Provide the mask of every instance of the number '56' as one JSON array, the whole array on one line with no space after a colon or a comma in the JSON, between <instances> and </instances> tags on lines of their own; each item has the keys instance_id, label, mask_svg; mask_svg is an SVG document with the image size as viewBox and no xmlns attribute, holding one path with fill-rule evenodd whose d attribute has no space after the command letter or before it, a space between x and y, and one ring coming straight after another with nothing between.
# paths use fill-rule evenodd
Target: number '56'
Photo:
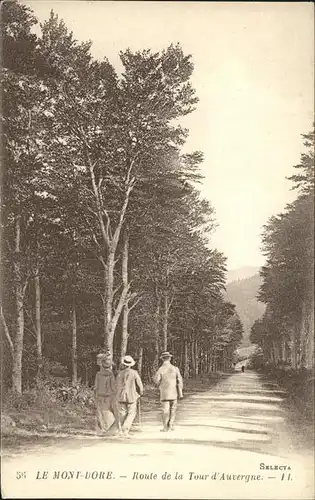
<instances>
[{"instance_id":1,"label":"number '56'","mask_svg":"<svg viewBox=\"0 0 315 500\"><path fill-rule=\"evenodd\" d=\"M26 479L26 472L17 471L16 473L16 477L18 480L21 479Z\"/></svg>"}]
</instances>

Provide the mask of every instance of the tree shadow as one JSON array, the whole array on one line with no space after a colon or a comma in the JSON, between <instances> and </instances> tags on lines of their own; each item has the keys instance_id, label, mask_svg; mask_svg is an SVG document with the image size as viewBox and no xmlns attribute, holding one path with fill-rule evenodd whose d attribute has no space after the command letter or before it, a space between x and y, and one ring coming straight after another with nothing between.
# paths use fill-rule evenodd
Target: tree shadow
<instances>
[{"instance_id":1,"label":"tree shadow","mask_svg":"<svg viewBox=\"0 0 315 500\"><path fill-rule=\"evenodd\" d=\"M189 446L190 445L230 449L273 456L280 458L286 458L285 451L283 454L279 453L278 447L270 441L271 442L262 442L258 440L247 440L225 441L216 440L202 441L196 439L188 438L169 439L157 438L151 438L150 437L141 439L141 443L151 444L154 445L155 443L171 445L185 445ZM125 445L138 443L140 447L140 441L131 439L124 442Z\"/></svg>"},{"instance_id":2,"label":"tree shadow","mask_svg":"<svg viewBox=\"0 0 315 500\"><path fill-rule=\"evenodd\" d=\"M271 399L258 399L254 397L252 398L247 398L245 399L240 396L241 397L226 397L222 398L209 396L210 397L205 397L199 398L205 401L211 401L219 403L232 402L238 403L240 402L244 403L263 404L269 404L282 403L282 398L280 401ZM195 401L197 404L198 397L194 398L192 398L192 401L197 400Z\"/></svg>"},{"instance_id":3,"label":"tree shadow","mask_svg":"<svg viewBox=\"0 0 315 500\"><path fill-rule=\"evenodd\" d=\"M181 424L181 428L190 427L196 427L203 428L201 427L220 429L239 433L252 434L264 435L268 435L270 434L268 431L248 429L243 429L222 425L223 426L218 425L208 424L190 424L184 423L186 424Z\"/></svg>"}]
</instances>

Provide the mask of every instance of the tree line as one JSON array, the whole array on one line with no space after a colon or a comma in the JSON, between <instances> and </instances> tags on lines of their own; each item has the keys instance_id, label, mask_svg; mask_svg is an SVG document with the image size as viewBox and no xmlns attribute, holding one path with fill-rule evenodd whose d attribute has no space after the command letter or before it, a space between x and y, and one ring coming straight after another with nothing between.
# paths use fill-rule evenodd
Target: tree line
<instances>
[{"instance_id":1,"label":"tree line","mask_svg":"<svg viewBox=\"0 0 315 500\"><path fill-rule=\"evenodd\" d=\"M256 362L266 362L273 365L285 366L294 370L305 369L314 370L314 124L313 129L310 133L303 135L305 151L301 156L301 162L295 166L297 174L291 176L292 188L297 190L298 194L296 200L287 205L284 212L270 218L264 229L262 244L266 259L266 264L261 270L262 283L259 294L259 299L266 304L266 310L263 318L255 322L251 331L251 341L260 347L260 352L256 354Z\"/></svg>"},{"instance_id":2,"label":"tree line","mask_svg":"<svg viewBox=\"0 0 315 500\"><path fill-rule=\"evenodd\" d=\"M28 384L38 380L49 370L66 369L74 385L80 380L90 382L95 364L95 355L101 348L111 352L117 361L127 352L137 357L139 370L148 380L156 368L161 350L172 350L185 376L231 368L234 352L242 337L242 326L233 305L223 299L225 280L225 256L211 247L211 235L216 225L213 206L200 196L197 185L202 179L200 168L204 156L198 151L188 153L183 150L189 132L179 124L180 118L192 112L198 100L190 81L193 70L191 56L184 54L180 45L172 45L159 52L126 50L119 53L123 69L120 76L105 57L101 62L91 56L91 42L79 43L54 12L40 27L40 34L36 35L33 28L39 23L30 8L13 1L2 5L3 61L3 97L2 250L1 260L4 291L1 304L2 342L5 353L5 376L8 384L18 393Z\"/></svg>"}]
</instances>

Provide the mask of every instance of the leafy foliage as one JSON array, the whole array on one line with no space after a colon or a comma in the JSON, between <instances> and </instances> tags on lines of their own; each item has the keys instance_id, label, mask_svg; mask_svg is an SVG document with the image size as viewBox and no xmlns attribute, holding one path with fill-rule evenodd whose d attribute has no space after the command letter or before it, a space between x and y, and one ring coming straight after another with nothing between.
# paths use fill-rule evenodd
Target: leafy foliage
<instances>
[{"instance_id":1,"label":"leafy foliage","mask_svg":"<svg viewBox=\"0 0 315 500\"><path fill-rule=\"evenodd\" d=\"M37 22L30 9L14 1L5 3L2 20L4 37L3 106L3 132L5 169L3 175L3 233L6 244L2 257L7 293L3 301L2 317L12 357L13 373L13 388L20 392L22 374L25 385L35 383L38 358L38 327L34 320L34 304L38 302L39 288L34 289L34 278L40 279L42 352L44 363L42 376L45 380L45 363L60 363L72 377L77 363L79 380L87 384L92 383L95 372L95 355L101 347L109 348L119 360L123 335L127 334L129 352L139 358L142 349L144 375L150 377L150 367L163 347L172 348L187 376L231 367L233 352L242 338L242 327L233 305L224 301L225 257L211 247L211 236L216 224L212 205L201 197L195 185L203 179L199 169L204 157L200 151L182 153L188 131L180 125L180 118L192 112L198 100L190 80L193 70L192 56L184 54L180 45L171 45L160 52L127 50L120 53L124 70L119 78L108 59L94 60L90 52L91 43L79 43L53 11L41 27L41 35L37 37L31 30ZM76 388L63 390L76 398ZM128 314L127 332L122 318Z\"/></svg>"},{"instance_id":2,"label":"leafy foliage","mask_svg":"<svg viewBox=\"0 0 315 500\"><path fill-rule=\"evenodd\" d=\"M313 352L313 314L314 292L313 288L314 276L314 222L313 218L314 208L314 132L303 136L307 147L307 152L302 154L300 165L295 167L301 170L301 174L290 177L293 184L293 188L299 191L298 197L294 202L287 206L285 212L271 218L264 228L263 241L263 249L268 261L261 271L262 283L259 294L259 299L266 304L266 311L262 320L255 323L252 330L251 338L252 342L264 347L266 355L270 357L272 362L287 362L289 358L293 368L303 366L311 369L314 365ZM279 350L281 345L281 354Z\"/></svg>"}]
</instances>

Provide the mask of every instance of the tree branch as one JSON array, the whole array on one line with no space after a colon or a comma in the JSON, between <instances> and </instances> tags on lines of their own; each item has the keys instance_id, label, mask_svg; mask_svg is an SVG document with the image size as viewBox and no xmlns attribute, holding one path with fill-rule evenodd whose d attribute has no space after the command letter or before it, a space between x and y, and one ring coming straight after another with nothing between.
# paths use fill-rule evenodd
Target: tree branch
<instances>
[{"instance_id":1,"label":"tree branch","mask_svg":"<svg viewBox=\"0 0 315 500\"><path fill-rule=\"evenodd\" d=\"M101 231L105 245L108 247L110 246L110 241L108 233L108 227L106 228L104 224L103 217L104 212L107 219L107 223L109 221L109 217L106 210L102 209L102 206L96 181L94 172L94 168L97 162L92 163L89 153L89 146L87 142L83 132L81 130L82 134L82 139L85 145L85 150L89 168L91 181L94 195L96 202L98 213L98 218L100 226Z\"/></svg>"},{"instance_id":2,"label":"tree branch","mask_svg":"<svg viewBox=\"0 0 315 500\"><path fill-rule=\"evenodd\" d=\"M25 308L25 312L28 317L31 321L33 328L33 329L36 334L37 329L32 316L29 312L27 308Z\"/></svg>"},{"instance_id":3,"label":"tree branch","mask_svg":"<svg viewBox=\"0 0 315 500\"><path fill-rule=\"evenodd\" d=\"M107 265L102 255L98 256L99 261L102 263L104 269L106 269Z\"/></svg>"},{"instance_id":4,"label":"tree branch","mask_svg":"<svg viewBox=\"0 0 315 500\"><path fill-rule=\"evenodd\" d=\"M113 298L115 295L121 287L122 286L122 282L120 285L113 290Z\"/></svg>"},{"instance_id":5,"label":"tree branch","mask_svg":"<svg viewBox=\"0 0 315 500\"><path fill-rule=\"evenodd\" d=\"M129 285L123 289L119 299L118 304L115 309L114 315L112 321L112 326L114 332L121 313L122 309L126 302L127 297L129 290Z\"/></svg>"},{"instance_id":6,"label":"tree branch","mask_svg":"<svg viewBox=\"0 0 315 500\"><path fill-rule=\"evenodd\" d=\"M96 258L96 259L100 260L100 256L90 248L85 245L85 244L81 242L83 241L80 241L80 246L85 250L88 252L92 253Z\"/></svg>"},{"instance_id":7,"label":"tree branch","mask_svg":"<svg viewBox=\"0 0 315 500\"><path fill-rule=\"evenodd\" d=\"M26 279L26 280L24 284L22 292L23 300L24 300L25 295L26 291L29 281L29 275Z\"/></svg>"},{"instance_id":8,"label":"tree branch","mask_svg":"<svg viewBox=\"0 0 315 500\"><path fill-rule=\"evenodd\" d=\"M125 193L125 197L119 216L119 220L113 236L112 241L114 251L116 250L121 230L123 224L126 211L128 206L130 194L135 184L135 178L133 178L129 183Z\"/></svg>"},{"instance_id":9,"label":"tree branch","mask_svg":"<svg viewBox=\"0 0 315 500\"><path fill-rule=\"evenodd\" d=\"M174 300L175 295L175 291L172 295L170 300L169 301L167 309L167 311L168 313Z\"/></svg>"},{"instance_id":10,"label":"tree branch","mask_svg":"<svg viewBox=\"0 0 315 500\"><path fill-rule=\"evenodd\" d=\"M31 330L28 328L24 326L25 330L28 331L36 340L37 336L36 338L36 333L32 330Z\"/></svg>"},{"instance_id":11,"label":"tree branch","mask_svg":"<svg viewBox=\"0 0 315 500\"><path fill-rule=\"evenodd\" d=\"M129 307L129 311L130 311L139 304L139 303L143 298L144 297L140 297L132 304L133 305ZM129 300L132 298L131 296Z\"/></svg>"},{"instance_id":12,"label":"tree branch","mask_svg":"<svg viewBox=\"0 0 315 500\"><path fill-rule=\"evenodd\" d=\"M6 239L6 243L11 254L13 254L13 251L10 243L7 237Z\"/></svg>"}]
</instances>

